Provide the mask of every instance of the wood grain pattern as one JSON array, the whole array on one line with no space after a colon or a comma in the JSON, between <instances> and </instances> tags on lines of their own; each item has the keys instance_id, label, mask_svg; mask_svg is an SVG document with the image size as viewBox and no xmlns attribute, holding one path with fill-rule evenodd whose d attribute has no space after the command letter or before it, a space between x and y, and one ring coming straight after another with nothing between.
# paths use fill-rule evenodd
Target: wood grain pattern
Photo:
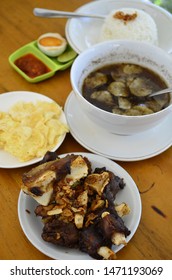
<instances>
[{"instance_id":1,"label":"wood grain pattern","mask_svg":"<svg viewBox=\"0 0 172 280\"><path fill-rule=\"evenodd\" d=\"M43 94L52 98L63 107L67 97L71 90L70 77L70 69L58 73L52 78L46 81L36 84L31 84L27 82L11 68L8 62L8 58L10 54L23 45L32 41L42 34L48 32L58 32L64 35L66 19L46 19L36 18L32 12L34 7L73 11L80 6L90 1L84 0L60 0L56 1L52 0L46 1L17 0L15 1L10 0L6 1L1 1L0 10L1 15L0 24L1 57L0 68L0 93L19 90L33 91ZM117 254L118 259L142 260L149 259L172 259L172 159L172 148L157 156L143 161L133 162L118 162L121 166L125 168L133 178L137 185L141 195L143 209L141 221L137 232L127 246ZM45 260L50 258L35 249L25 236L20 226L18 219L17 206L20 189L20 183L23 172L28 171L30 167L15 169L0 169L0 204L1 208L0 223L0 259L9 260L16 259ZM69 133L64 142L58 151L58 154L78 151L83 152L87 150L78 144Z\"/></svg>"}]
</instances>

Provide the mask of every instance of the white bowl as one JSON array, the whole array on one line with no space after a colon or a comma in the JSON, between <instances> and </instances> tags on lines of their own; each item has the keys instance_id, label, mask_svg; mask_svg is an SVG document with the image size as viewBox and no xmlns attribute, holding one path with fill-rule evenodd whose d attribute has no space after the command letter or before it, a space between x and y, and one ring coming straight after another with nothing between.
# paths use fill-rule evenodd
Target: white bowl
<instances>
[{"instance_id":1,"label":"white bowl","mask_svg":"<svg viewBox=\"0 0 172 280\"><path fill-rule=\"evenodd\" d=\"M149 115L139 116L127 116L114 114L103 110L89 103L82 95L82 89L83 81L90 72L103 66L115 63L135 63L150 69L162 77L166 82L169 87L172 87L172 57L160 48L147 43L124 40L116 40L114 41L109 41L98 44L86 50L77 57L72 66L71 71L71 84L77 100L84 113L96 124L100 126L109 132L117 134L126 135L142 132L157 125L165 119L168 115L172 113L172 94L170 100L170 105L161 111Z\"/></svg>"}]
</instances>

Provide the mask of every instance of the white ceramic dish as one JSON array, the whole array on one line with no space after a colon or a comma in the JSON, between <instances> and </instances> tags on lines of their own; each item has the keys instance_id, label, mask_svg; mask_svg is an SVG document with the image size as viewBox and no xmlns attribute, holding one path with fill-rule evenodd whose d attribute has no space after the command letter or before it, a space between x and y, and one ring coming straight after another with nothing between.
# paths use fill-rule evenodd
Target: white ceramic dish
<instances>
[{"instance_id":1,"label":"white ceramic dish","mask_svg":"<svg viewBox=\"0 0 172 280\"><path fill-rule=\"evenodd\" d=\"M172 32L165 32L165 30L170 30L172 27L172 15L164 9L153 4L149 2L144 1L132 0L131 1L125 0L103 0L101 1L93 1L85 5L84 5L77 9L78 12L86 13L90 13L94 14L95 13L105 15L109 14L110 11L114 9L118 9L126 7L135 8L143 10L152 16L157 26L159 38L159 46L163 49L168 52L172 51ZM71 46L77 53L81 53L81 52L97 43L98 43L98 38L102 24L103 24L103 20L98 19L84 18L74 18L67 21L66 28L66 36L68 41Z\"/></svg>"},{"instance_id":2,"label":"white ceramic dish","mask_svg":"<svg viewBox=\"0 0 172 280\"><path fill-rule=\"evenodd\" d=\"M73 92L72 92L66 101L64 109L67 120L70 130L70 132L77 141L88 150L98 154L115 160L122 161L135 161L142 160L153 157L161 153L169 148L172 144L172 131L171 127L172 119L172 114L166 119L164 123L148 131L129 136L125 136L117 135L109 133L101 128L97 126L87 118L87 117L82 111L79 105Z\"/></svg>"},{"instance_id":3,"label":"white ceramic dish","mask_svg":"<svg viewBox=\"0 0 172 280\"><path fill-rule=\"evenodd\" d=\"M41 237L42 229L43 225L40 219L34 214L34 210L37 204L30 196L26 195L21 191L19 196L18 205L18 214L20 223L23 230L26 236L31 243L40 251L46 255L54 259L69 260L88 260L92 258L76 249L71 249L53 245L53 244L44 241ZM73 153L76 154L81 154L86 157L91 161L93 170L96 167L105 167L116 174L118 176L124 179L124 181L126 184L125 188L118 193L115 201L118 203L125 202L130 206L131 210L130 214L124 217L124 221L126 226L131 230L131 234L127 238L127 242L129 242L133 236L136 231L140 221L141 213L141 201L139 192L137 187L135 183L131 177L124 169L114 162L106 158L101 157L101 156L89 153ZM115 253L123 248L123 244L119 246L114 246ZM62 157L66 155L61 155Z\"/></svg>"},{"instance_id":4,"label":"white ceramic dish","mask_svg":"<svg viewBox=\"0 0 172 280\"><path fill-rule=\"evenodd\" d=\"M30 102L43 101L52 102L53 100L48 97L38 93L25 91L14 91L12 92L11 92L0 94L0 111L2 111L7 112L11 106L15 104L20 101L23 102ZM15 168L27 166L35 163L40 161L43 158L36 158L25 162L21 162L15 157L5 151L1 149L0 150L0 168ZM52 151L54 151L58 149L64 140L66 135L66 133L60 137L58 144L54 147ZM61 120L64 124L66 121L65 115L62 111Z\"/></svg>"}]
</instances>

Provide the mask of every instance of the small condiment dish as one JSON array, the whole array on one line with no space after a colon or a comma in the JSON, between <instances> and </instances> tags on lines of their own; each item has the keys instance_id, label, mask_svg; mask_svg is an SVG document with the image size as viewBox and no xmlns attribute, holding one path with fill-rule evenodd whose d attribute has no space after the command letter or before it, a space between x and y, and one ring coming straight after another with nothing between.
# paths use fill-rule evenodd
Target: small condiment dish
<instances>
[{"instance_id":1,"label":"small condiment dish","mask_svg":"<svg viewBox=\"0 0 172 280\"><path fill-rule=\"evenodd\" d=\"M26 80L31 83L35 83L40 82L51 77L59 70L64 70L68 68L73 63L73 59L64 63L60 63L57 59L55 56L55 58L51 58L46 55L41 51L38 49L37 45L37 41L34 41L30 43L26 45L25 45L17 50L9 56L9 62L12 67ZM25 56L29 54L33 56L44 64L44 65L48 70L47 72L43 74L39 74L35 77L31 77L28 75L23 71L16 65L16 61L20 58Z\"/></svg>"}]
</instances>

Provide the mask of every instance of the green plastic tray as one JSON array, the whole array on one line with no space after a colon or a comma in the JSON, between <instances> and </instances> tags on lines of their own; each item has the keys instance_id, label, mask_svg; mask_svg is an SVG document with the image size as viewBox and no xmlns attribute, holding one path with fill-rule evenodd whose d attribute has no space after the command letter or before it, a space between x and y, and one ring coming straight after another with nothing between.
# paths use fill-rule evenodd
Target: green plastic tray
<instances>
[{"instance_id":1,"label":"green plastic tray","mask_svg":"<svg viewBox=\"0 0 172 280\"><path fill-rule=\"evenodd\" d=\"M57 58L51 58L47 56L38 49L36 41L34 41L20 48L13 53L9 56L9 62L12 67L24 78L29 82L32 83L36 83L42 81L51 77L59 70L64 70L71 66L74 60L74 59L71 60L65 63L61 63L57 61ZM49 72L42 75L38 76L34 78L31 78L27 75L15 65L15 61L22 56L23 56L29 53L31 53L32 54L42 61L50 70Z\"/></svg>"}]
</instances>

